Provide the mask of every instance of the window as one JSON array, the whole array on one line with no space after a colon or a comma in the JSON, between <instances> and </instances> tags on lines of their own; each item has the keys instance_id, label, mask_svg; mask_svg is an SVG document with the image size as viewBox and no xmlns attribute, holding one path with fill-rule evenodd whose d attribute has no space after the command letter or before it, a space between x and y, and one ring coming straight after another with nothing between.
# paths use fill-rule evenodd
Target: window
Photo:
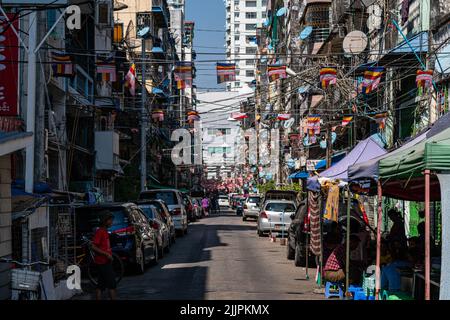
<instances>
[{"instance_id":1,"label":"window","mask_svg":"<svg viewBox=\"0 0 450 320\"><path fill-rule=\"evenodd\" d=\"M255 47L246 47L246 54L256 54L257 50L257 48Z\"/></svg>"},{"instance_id":2,"label":"window","mask_svg":"<svg viewBox=\"0 0 450 320\"><path fill-rule=\"evenodd\" d=\"M239 25L240 24L236 23L234 25L235 30L238 30L239 29Z\"/></svg>"},{"instance_id":3,"label":"window","mask_svg":"<svg viewBox=\"0 0 450 320\"><path fill-rule=\"evenodd\" d=\"M239 0L234 0L234 4L237 5L239 5L240 0L239 2Z\"/></svg>"},{"instance_id":4,"label":"window","mask_svg":"<svg viewBox=\"0 0 450 320\"><path fill-rule=\"evenodd\" d=\"M267 0L262 0L262 3L261 1L262 6L267 6Z\"/></svg>"},{"instance_id":5,"label":"window","mask_svg":"<svg viewBox=\"0 0 450 320\"><path fill-rule=\"evenodd\" d=\"M249 66L254 66L255 64L255 60L251 59L247 59L246 61L246 65Z\"/></svg>"},{"instance_id":6,"label":"window","mask_svg":"<svg viewBox=\"0 0 450 320\"><path fill-rule=\"evenodd\" d=\"M246 77L254 77L254 71L252 70L246 70Z\"/></svg>"},{"instance_id":7,"label":"window","mask_svg":"<svg viewBox=\"0 0 450 320\"><path fill-rule=\"evenodd\" d=\"M240 36L239 35L235 35L234 37L235 41L239 41L240 40Z\"/></svg>"},{"instance_id":8,"label":"window","mask_svg":"<svg viewBox=\"0 0 450 320\"><path fill-rule=\"evenodd\" d=\"M266 18L267 16L267 14L264 10L262 13L262 18Z\"/></svg>"},{"instance_id":9,"label":"window","mask_svg":"<svg viewBox=\"0 0 450 320\"><path fill-rule=\"evenodd\" d=\"M237 46L234 50L235 53L239 53L240 52L240 48L238 47Z\"/></svg>"},{"instance_id":10,"label":"window","mask_svg":"<svg viewBox=\"0 0 450 320\"><path fill-rule=\"evenodd\" d=\"M255 1L246 1L246 2L245 6L248 7L257 7L257 2Z\"/></svg>"},{"instance_id":11,"label":"window","mask_svg":"<svg viewBox=\"0 0 450 320\"><path fill-rule=\"evenodd\" d=\"M256 30L257 26L257 24L246 24L246 29L247 31L251 31Z\"/></svg>"},{"instance_id":12,"label":"window","mask_svg":"<svg viewBox=\"0 0 450 320\"><path fill-rule=\"evenodd\" d=\"M289 203L268 203L265 208L265 211L285 212L295 212L295 207L293 204Z\"/></svg>"},{"instance_id":13,"label":"window","mask_svg":"<svg viewBox=\"0 0 450 320\"><path fill-rule=\"evenodd\" d=\"M240 12L235 12L234 15L235 18L239 18L240 16Z\"/></svg>"},{"instance_id":14,"label":"window","mask_svg":"<svg viewBox=\"0 0 450 320\"><path fill-rule=\"evenodd\" d=\"M210 155L217 154L221 154L219 155L225 154L223 153L230 154L231 152L231 147L208 147L208 152Z\"/></svg>"},{"instance_id":15,"label":"window","mask_svg":"<svg viewBox=\"0 0 450 320\"><path fill-rule=\"evenodd\" d=\"M257 17L257 13L255 12L246 12L246 19L256 19Z\"/></svg>"}]
</instances>

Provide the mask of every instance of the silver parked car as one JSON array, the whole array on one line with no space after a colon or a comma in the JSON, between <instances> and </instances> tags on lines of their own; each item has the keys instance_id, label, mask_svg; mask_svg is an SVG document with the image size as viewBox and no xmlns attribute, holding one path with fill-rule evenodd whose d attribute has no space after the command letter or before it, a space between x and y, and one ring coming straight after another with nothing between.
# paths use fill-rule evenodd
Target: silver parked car
<instances>
[{"instance_id":1,"label":"silver parked car","mask_svg":"<svg viewBox=\"0 0 450 320\"><path fill-rule=\"evenodd\" d=\"M156 231L157 235L158 255L162 258L164 254L169 252L171 243L170 231L169 227L166 223L164 217L162 217L159 211L156 206L150 203L139 203L138 206L143 212L149 221L150 226Z\"/></svg>"},{"instance_id":2,"label":"silver parked car","mask_svg":"<svg viewBox=\"0 0 450 320\"><path fill-rule=\"evenodd\" d=\"M259 219L258 218L260 209L261 197L260 195L249 195L245 200L243 207L243 221L245 221L249 218Z\"/></svg>"},{"instance_id":3,"label":"silver parked car","mask_svg":"<svg viewBox=\"0 0 450 320\"><path fill-rule=\"evenodd\" d=\"M181 192L175 189L156 189L154 190L144 191L140 193L139 200L161 200L165 202L173 219L175 229L180 235L187 234L188 228L188 221L187 212L185 207L183 198Z\"/></svg>"},{"instance_id":4,"label":"silver parked car","mask_svg":"<svg viewBox=\"0 0 450 320\"><path fill-rule=\"evenodd\" d=\"M294 201L286 200L267 200L264 204L260 212L258 217L257 230L259 236L263 236L265 233L271 233L269 232L280 234L284 232L285 236L287 236L289 227L291 222L290 215L296 211L296 205Z\"/></svg>"}]
</instances>

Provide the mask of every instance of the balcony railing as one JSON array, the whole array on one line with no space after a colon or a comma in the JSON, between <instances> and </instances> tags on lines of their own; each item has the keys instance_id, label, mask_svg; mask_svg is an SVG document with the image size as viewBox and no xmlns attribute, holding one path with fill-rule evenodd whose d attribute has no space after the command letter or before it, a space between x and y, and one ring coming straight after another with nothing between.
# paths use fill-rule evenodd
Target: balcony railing
<instances>
[{"instance_id":1,"label":"balcony railing","mask_svg":"<svg viewBox=\"0 0 450 320\"><path fill-rule=\"evenodd\" d=\"M168 8L167 1L165 0L152 0L152 11L154 15L155 19L155 22L159 25L157 26L167 27L169 26L170 16L169 10Z\"/></svg>"}]
</instances>

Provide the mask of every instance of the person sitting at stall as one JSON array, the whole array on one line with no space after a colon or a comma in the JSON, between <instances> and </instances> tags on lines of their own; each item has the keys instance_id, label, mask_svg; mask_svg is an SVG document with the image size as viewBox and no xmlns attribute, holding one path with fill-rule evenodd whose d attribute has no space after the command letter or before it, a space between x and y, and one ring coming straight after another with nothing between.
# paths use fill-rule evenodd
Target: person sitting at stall
<instances>
[{"instance_id":1,"label":"person sitting at stall","mask_svg":"<svg viewBox=\"0 0 450 320\"><path fill-rule=\"evenodd\" d=\"M331 282L340 282L344 281L346 276L345 273L346 247L346 243L337 245L329 256L326 262L324 269L324 279ZM354 235L350 235L350 251L352 251L358 247L360 240L358 236ZM351 276L355 273L352 268L352 264L350 261L350 283L356 283L360 280L355 278Z\"/></svg>"},{"instance_id":2,"label":"person sitting at stall","mask_svg":"<svg viewBox=\"0 0 450 320\"><path fill-rule=\"evenodd\" d=\"M389 249L392 261L381 269L381 289L387 290L391 293L401 291L401 274L399 269L404 268L410 268L412 264L408 261L407 256L405 251L397 245L392 244Z\"/></svg>"},{"instance_id":3,"label":"person sitting at stall","mask_svg":"<svg viewBox=\"0 0 450 320\"><path fill-rule=\"evenodd\" d=\"M393 208L388 211L388 216L389 218L393 223L388 236L387 239L390 242L395 241L399 241L405 250L407 247L407 240L405 232L404 222L403 218L400 213L395 209Z\"/></svg>"},{"instance_id":4,"label":"person sitting at stall","mask_svg":"<svg viewBox=\"0 0 450 320\"><path fill-rule=\"evenodd\" d=\"M336 247L342 242L342 234L339 227L338 223L335 221L331 221L329 224L329 228L328 232L324 235L323 242L323 261L325 261L326 262L328 258Z\"/></svg>"}]
</instances>

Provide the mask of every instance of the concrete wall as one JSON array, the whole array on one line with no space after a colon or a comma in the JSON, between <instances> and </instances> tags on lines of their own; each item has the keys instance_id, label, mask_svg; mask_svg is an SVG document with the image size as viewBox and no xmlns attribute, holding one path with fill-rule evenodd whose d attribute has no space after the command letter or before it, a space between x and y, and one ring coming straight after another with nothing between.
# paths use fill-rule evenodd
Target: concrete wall
<instances>
[{"instance_id":1,"label":"concrete wall","mask_svg":"<svg viewBox=\"0 0 450 320\"><path fill-rule=\"evenodd\" d=\"M0 156L0 257L8 256L12 253L11 238L11 168L10 155ZM4 264L0 263L0 300L7 299L10 297L10 290L9 286L10 280L10 275L9 270L5 268Z\"/></svg>"}]
</instances>

